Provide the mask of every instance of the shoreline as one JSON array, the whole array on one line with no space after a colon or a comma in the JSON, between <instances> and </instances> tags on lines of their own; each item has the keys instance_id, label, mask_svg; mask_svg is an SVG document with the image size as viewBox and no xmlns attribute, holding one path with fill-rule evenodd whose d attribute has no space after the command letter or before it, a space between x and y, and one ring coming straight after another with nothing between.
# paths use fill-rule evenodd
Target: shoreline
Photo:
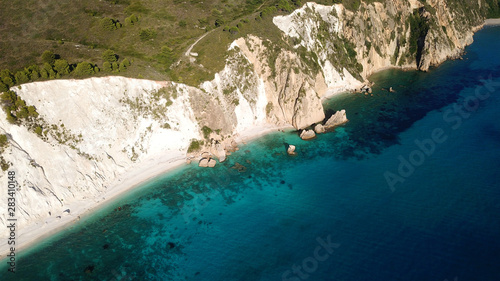
<instances>
[{"instance_id":1,"label":"shoreline","mask_svg":"<svg viewBox=\"0 0 500 281\"><path fill-rule=\"evenodd\" d=\"M111 182L108 189L97 197L91 198L83 204L78 204L74 203L67 206L72 212L62 216L58 219L54 216L36 221L31 225L21 229L17 229L15 251L16 255L30 249L36 244L45 240L57 234L66 229L72 224L77 223L83 216L87 216L111 203L128 192L143 185L148 182L156 178L164 175L186 164L186 154L181 152L160 157L145 159L135 166L124 172ZM288 124L282 125L263 124L254 126L236 134L233 138L237 144L245 144L262 136L285 129L289 129L294 127ZM5 259L10 250L11 245L8 245L6 239L0 242L0 250L1 260ZM137 169L138 165L142 168Z\"/></svg>"},{"instance_id":2,"label":"shoreline","mask_svg":"<svg viewBox=\"0 0 500 281\"><path fill-rule=\"evenodd\" d=\"M16 242L15 249L16 255L27 250L36 244L64 230L70 225L79 221L81 217L89 215L98 210L122 196L126 193L152 180L186 164L186 153L177 153L155 157L145 159L121 174L113 181L109 184L109 188L97 197L89 199L82 204L77 204L78 202L68 205L71 210L70 214L64 215L59 219L52 217L38 220L26 228L17 229ZM290 124L274 125L265 123L253 126L241 132L235 134L233 138L237 144L244 144L267 134L285 129L293 128ZM10 247L6 239L0 242L0 253L5 259ZM500 19L486 19L483 27L500 26ZM404 67L387 66L379 69L372 74L388 69L397 69L408 70ZM340 93L322 97L322 102Z\"/></svg>"}]
</instances>

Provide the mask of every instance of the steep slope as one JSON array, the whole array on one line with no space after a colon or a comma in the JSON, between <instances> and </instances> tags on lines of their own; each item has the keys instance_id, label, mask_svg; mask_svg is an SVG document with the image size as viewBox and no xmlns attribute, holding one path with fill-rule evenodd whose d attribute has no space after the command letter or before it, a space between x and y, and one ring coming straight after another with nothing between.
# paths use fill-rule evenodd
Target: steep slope
<instances>
[{"instance_id":1,"label":"steep slope","mask_svg":"<svg viewBox=\"0 0 500 281\"><path fill-rule=\"evenodd\" d=\"M160 88L167 86L170 83L115 77L80 80L63 80L25 84L15 91L29 104L35 105L41 116L53 127L65 128L66 132L80 136L80 141L73 143L57 140L50 135L44 138L30 131L25 127L7 123L3 110L0 119L0 131L8 136L10 144L2 156L13 165L10 169L14 171L21 187L17 192L18 219L20 226L34 220L59 214L73 203L98 197L117 176L138 167L142 162L167 155L171 158L184 158L185 152L178 151L187 149L190 138L199 138L198 127L191 109L186 87L178 86L177 91L178 95L169 106L165 106L166 98L154 98ZM0 223L5 225L7 213L2 203L1 208ZM162 114L160 119L153 114ZM170 124L169 129L165 128L166 123ZM7 175L3 171L2 180ZM135 103L140 100L140 106Z\"/></svg>"}]
</instances>

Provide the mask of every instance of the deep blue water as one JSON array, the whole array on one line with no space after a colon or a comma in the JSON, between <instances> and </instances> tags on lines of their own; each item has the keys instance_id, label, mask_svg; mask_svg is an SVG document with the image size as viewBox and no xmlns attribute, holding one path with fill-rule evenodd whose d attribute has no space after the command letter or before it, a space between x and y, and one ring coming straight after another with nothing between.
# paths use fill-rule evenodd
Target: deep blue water
<instances>
[{"instance_id":1,"label":"deep blue water","mask_svg":"<svg viewBox=\"0 0 500 281\"><path fill-rule=\"evenodd\" d=\"M202 169L194 165L182 168L156 179L27 252L20 254L16 275L6 273L5 260L0 267L1 280L332 280L358 281L417 280L443 281L448 280L500 280L500 139L500 28L488 28L477 33L474 44L467 48L465 59L447 62L428 73L390 70L376 74L371 79L376 82L373 95L351 94L340 95L326 102L327 115L345 107L350 122L334 131L307 142L299 139L296 132L270 134L243 146L226 161L212 169ZM297 145L298 156L286 156L286 143ZM392 86L396 94L384 90Z\"/></svg>"}]
</instances>

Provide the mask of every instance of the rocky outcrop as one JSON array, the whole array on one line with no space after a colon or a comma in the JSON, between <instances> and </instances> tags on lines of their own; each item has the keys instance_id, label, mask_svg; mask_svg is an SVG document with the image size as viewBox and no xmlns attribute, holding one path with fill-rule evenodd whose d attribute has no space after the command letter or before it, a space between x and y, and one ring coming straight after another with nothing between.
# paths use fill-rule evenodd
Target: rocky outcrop
<instances>
[{"instance_id":1,"label":"rocky outcrop","mask_svg":"<svg viewBox=\"0 0 500 281\"><path fill-rule=\"evenodd\" d=\"M289 155L296 155L295 149L297 148L293 145L288 145L287 152Z\"/></svg>"},{"instance_id":2,"label":"rocky outcrop","mask_svg":"<svg viewBox=\"0 0 500 281\"><path fill-rule=\"evenodd\" d=\"M199 165L197 166L202 167L208 167L209 162L209 158L203 158L199 161Z\"/></svg>"},{"instance_id":3,"label":"rocky outcrop","mask_svg":"<svg viewBox=\"0 0 500 281\"><path fill-rule=\"evenodd\" d=\"M219 162L224 162L226 159L226 151L223 144L220 142L215 142L212 144L212 148L211 150L215 156L216 157L218 158Z\"/></svg>"},{"instance_id":4,"label":"rocky outcrop","mask_svg":"<svg viewBox=\"0 0 500 281\"><path fill-rule=\"evenodd\" d=\"M216 164L216 161L214 159L210 158L202 158L199 162L199 167L209 167L213 168Z\"/></svg>"},{"instance_id":5,"label":"rocky outcrop","mask_svg":"<svg viewBox=\"0 0 500 281\"><path fill-rule=\"evenodd\" d=\"M316 136L315 132L312 130L303 130L300 135L300 138L304 140L309 140L315 138Z\"/></svg>"},{"instance_id":6,"label":"rocky outcrop","mask_svg":"<svg viewBox=\"0 0 500 281\"><path fill-rule=\"evenodd\" d=\"M314 128L315 133L318 134L325 133L325 129L323 125L321 124L317 124Z\"/></svg>"},{"instance_id":7,"label":"rocky outcrop","mask_svg":"<svg viewBox=\"0 0 500 281\"><path fill-rule=\"evenodd\" d=\"M347 122L348 122L348 120L346 116L346 112L343 108L343 110L338 111L330 117L324 125L324 127L326 130L330 130L334 128Z\"/></svg>"},{"instance_id":8,"label":"rocky outcrop","mask_svg":"<svg viewBox=\"0 0 500 281\"><path fill-rule=\"evenodd\" d=\"M286 123L291 124L298 129L302 129L311 125L324 119L324 113L321 98L327 90L321 75L311 75L306 71L307 67L306 63L295 53L291 51L281 51L276 54L276 59L271 66L267 58L270 52L275 52L269 45L264 43L260 38L252 35L236 40L233 45L233 49L241 52L250 64L253 71L260 74L261 80L259 90L265 93L267 98L266 111L266 115L268 122L277 123ZM305 71L295 71L302 68Z\"/></svg>"}]
</instances>

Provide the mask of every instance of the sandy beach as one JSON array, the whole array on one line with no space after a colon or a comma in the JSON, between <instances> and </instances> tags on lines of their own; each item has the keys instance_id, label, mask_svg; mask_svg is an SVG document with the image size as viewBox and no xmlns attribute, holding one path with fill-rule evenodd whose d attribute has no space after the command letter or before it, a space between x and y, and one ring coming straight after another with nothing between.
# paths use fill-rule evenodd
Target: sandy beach
<instances>
[{"instance_id":1,"label":"sandy beach","mask_svg":"<svg viewBox=\"0 0 500 281\"><path fill-rule=\"evenodd\" d=\"M496 19L486 19L484 25L485 26L499 26L500 24L500 18Z\"/></svg>"},{"instance_id":2,"label":"sandy beach","mask_svg":"<svg viewBox=\"0 0 500 281\"><path fill-rule=\"evenodd\" d=\"M75 204L67 205L71 212L58 218L52 217L40 220L27 227L17 229L17 233L15 249L16 254L53 235L75 223L84 215L88 215L127 192L145 183L174 169L186 164L185 153L179 152L174 154L165 155L158 157L146 159L142 161L132 169L120 175L111 183L106 191L95 198L90 198L86 201ZM235 135L234 138L238 144L242 144L269 133L284 129L294 129L289 125L283 125L281 126L266 124L259 126L255 126ZM0 255L4 257L10 252L10 246L4 238L0 243Z\"/></svg>"}]
</instances>

